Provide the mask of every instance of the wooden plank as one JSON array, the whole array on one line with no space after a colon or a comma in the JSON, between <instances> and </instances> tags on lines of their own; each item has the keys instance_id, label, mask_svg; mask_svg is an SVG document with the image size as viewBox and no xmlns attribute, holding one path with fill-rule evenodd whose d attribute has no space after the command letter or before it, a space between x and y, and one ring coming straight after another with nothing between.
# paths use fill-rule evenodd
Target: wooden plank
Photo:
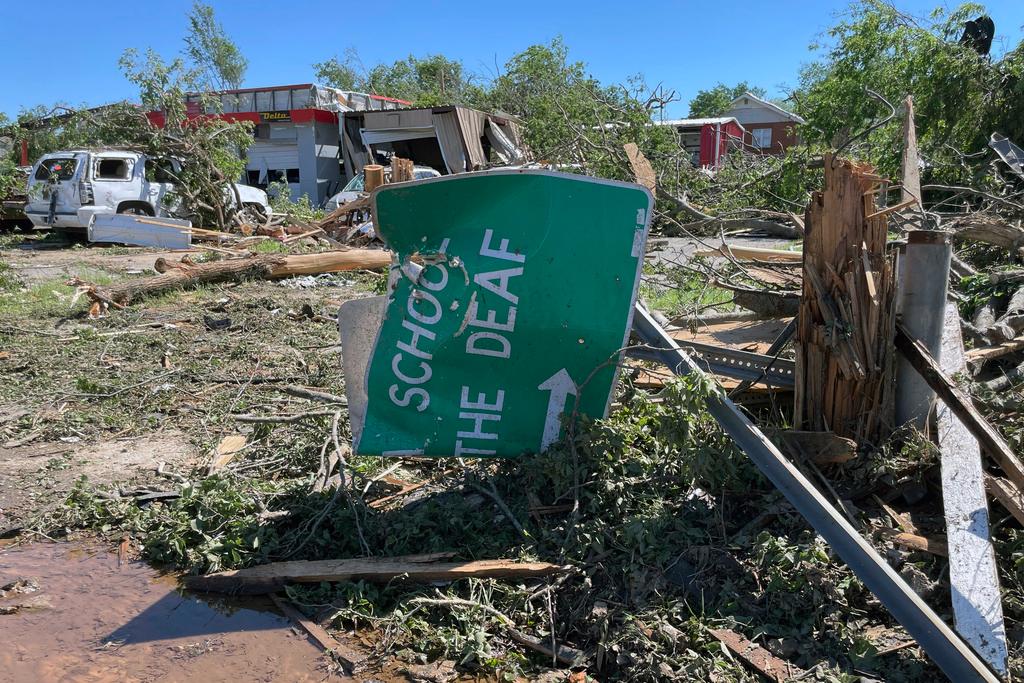
<instances>
[{"instance_id":1,"label":"wooden plank","mask_svg":"<svg viewBox=\"0 0 1024 683\"><path fill-rule=\"evenodd\" d=\"M803 257L802 252L741 246L725 243L717 249L707 249L698 251L693 255L706 257L723 256L731 256L738 259L743 259L789 263L800 263Z\"/></svg>"},{"instance_id":2,"label":"wooden plank","mask_svg":"<svg viewBox=\"0 0 1024 683\"><path fill-rule=\"evenodd\" d=\"M866 218L871 219L885 217L892 213L902 210L918 203L917 199L912 198L891 206L883 208L868 215Z\"/></svg>"},{"instance_id":3,"label":"wooden plank","mask_svg":"<svg viewBox=\"0 0 1024 683\"><path fill-rule=\"evenodd\" d=\"M965 425L942 400L936 406L938 444L940 449L943 504L948 544L951 597L956 629L981 657L1000 674L1006 675L1008 654L999 580L995 554L990 538L989 518L980 445ZM946 303L940 358L940 367L947 376L952 376L966 371L959 315L956 304Z\"/></svg>"},{"instance_id":4,"label":"wooden plank","mask_svg":"<svg viewBox=\"0 0 1024 683\"><path fill-rule=\"evenodd\" d=\"M388 558L371 558L280 562L202 576L185 577L185 585L193 590L247 594L260 594L276 592L288 583L317 583L323 581L364 581L385 583L400 577L416 582L453 581L464 578L520 579L547 576L568 571L568 567L541 562L521 562L506 559L457 562L436 562L436 555Z\"/></svg>"},{"instance_id":5,"label":"wooden plank","mask_svg":"<svg viewBox=\"0 0 1024 683\"><path fill-rule=\"evenodd\" d=\"M998 500L1007 511L1020 523L1024 526L1024 494L1010 482L1002 478L985 473L986 490L990 495Z\"/></svg>"},{"instance_id":6,"label":"wooden plank","mask_svg":"<svg viewBox=\"0 0 1024 683\"><path fill-rule=\"evenodd\" d=\"M964 353L966 360L971 363L975 363L988 361L1008 355L1024 348L1024 336L1020 336L997 345L971 349Z\"/></svg>"},{"instance_id":7,"label":"wooden plank","mask_svg":"<svg viewBox=\"0 0 1024 683\"><path fill-rule=\"evenodd\" d=\"M920 204L921 198L921 191L919 157L914 117L913 100L911 96L906 96L903 129L903 145L901 165L902 169L902 198L904 202L912 199Z\"/></svg>"},{"instance_id":8,"label":"wooden plank","mask_svg":"<svg viewBox=\"0 0 1024 683\"><path fill-rule=\"evenodd\" d=\"M285 616L300 626L307 634L313 640L324 650L340 661L350 675L364 665L368 657L364 654L342 645L323 628L308 618L289 602L273 592L270 596L272 600Z\"/></svg>"},{"instance_id":9,"label":"wooden plank","mask_svg":"<svg viewBox=\"0 0 1024 683\"><path fill-rule=\"evenodd\" d=\"M979 442L987 453L1003 470L1009 480L1015 484L1018 489L1024 489L1024 466L995 428L985 420L973 405L970 398L943 373L942 369L923 345L908 334L901 324L897 323L897 330L895 341L897 348L941 399Z\"/></svg>"},{"instance_id":10,"label":"wooden plank","mask_svg":"<svg viewBox=\"0 0 1024 683\"><path fill-rule=\"evenodd\" d=\"M714 637L748 665L770 680L779 683L806 675L805 671L794 665L778 657L739 634L729 629L709 629L710 634Z\"/></svg>"},{"instance_id":11,"label":"wooden plank","mask_svg":"<svg viewBox=\"0 0 1024 683\"><path fill-rule=\"evenodd\" d=\"M880 526L873 531L900 546L907 548L926 552L943 557L949 557L948 543L944 540L926 537L908 532L897 531Z\"/></svg>"}]
</instances>

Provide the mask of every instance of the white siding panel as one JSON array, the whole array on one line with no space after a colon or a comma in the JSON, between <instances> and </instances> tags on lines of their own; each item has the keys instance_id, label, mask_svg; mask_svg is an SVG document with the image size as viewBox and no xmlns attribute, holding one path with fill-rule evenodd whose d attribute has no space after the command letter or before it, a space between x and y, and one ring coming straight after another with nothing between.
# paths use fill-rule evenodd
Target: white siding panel
<instances>
[{"instance_id":1,"label":"white siding panel","mask_svg":"<svg viewBox=\"0 0 1024 683\"><path fill-rule=\"evenodd\" d=\"M739 123L745 127L749 124L764 124L782 122L790 122L789 120L775 112L763 107L739 107L729 111L728 115L736 118Z\"/></svg>"}]
</instances>

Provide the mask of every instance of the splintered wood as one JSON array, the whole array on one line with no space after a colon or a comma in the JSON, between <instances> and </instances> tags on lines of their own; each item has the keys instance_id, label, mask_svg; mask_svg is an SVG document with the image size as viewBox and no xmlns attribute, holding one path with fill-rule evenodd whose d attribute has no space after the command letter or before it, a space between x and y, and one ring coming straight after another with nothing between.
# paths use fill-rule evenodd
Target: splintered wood
<instances>
[{"instance_id":1,"label":"splintered wood","mask_svg":"<svg viewBox=\"0 0 1024 683\"><path fill-rule=\"evenodd\" d=\"M885 252L887 226L886 213L879 210L874 201L882 180L869 165L834 159L829 154L825 159L825 190L815 193L806 211L803 271L803 288L797 332L795 423L801 428L817 431L830 431L861 443L878 443L891 428L895 281L892 262Z\"/></svg>"},{"instance_id":2,"label":"splintered wood","mask_svg":"<svg viewBox=\"0 0 1024 683\"><path fill-rule=\"evenodd\" d=\"M391 174L390 183L406 182L414 180L414 164L412 160L393 157L391 160Z\"/></svg>"}]
</instances>

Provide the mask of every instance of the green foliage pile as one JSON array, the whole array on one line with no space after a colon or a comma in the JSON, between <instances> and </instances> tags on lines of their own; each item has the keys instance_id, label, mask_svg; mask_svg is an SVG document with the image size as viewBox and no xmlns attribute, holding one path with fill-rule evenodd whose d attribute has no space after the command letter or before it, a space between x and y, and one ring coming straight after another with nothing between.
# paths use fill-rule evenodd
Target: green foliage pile
<instances>
[{"instance_id":1,"label":"green foliage pile","mask_svg":"<svg viewBox=\"0 0 1024 683\"><path fill-rule=\"evenodd\" d=\"M286 559L315 559L363 556L364 540L372 555L387 556L448 551L465 560L504 557L548 561L572 566L571 574L546 584L466 580L438 589L397 580L385 586L357 582L289 587L290 597L312 614L328 609L337 628L373 628L381 654L397 652L411 661L455 660L465 671L531 677L551 661L511 642L497 611L528 633L597 653L590 673L606 680L753 680L739 662L728 659L706 629L726 625L764 642L802 667L822 666L819 680L847 680L832 667L868 669L889 680L915 680L935 672L909 652L880 658L864 630L868 624L893 624L859 581L832 559L825 547L717 427L702 405L710 385L686 378L671 384L659 401L629 395L609 419L578 425L571 439L546 454L512 461L463 463L447 458L420 470L440 483L382 510L370 508L359 493L370 476L384 467L378 458L354 458L354 496L309 493L309 473L315 469L319 449L313 434L330 430L327 422L310 423L307 437L292 440L282 474L279 449L271 444L245 454L247 470L191 480L177 500L141 508L129 501L108 500L83 481L70 498L68 507L46 527L87 526L117 536L129 532L140 542L147 557L193 571L210 571ZM567 506L562 513L534 516L529 511L536 506ZM522 535L495 502L497 496L524 529ZM247 465L267 460L273 452L273 470ZM370 485L368 499L387 493Z\"/></svg>"}]
</instances>

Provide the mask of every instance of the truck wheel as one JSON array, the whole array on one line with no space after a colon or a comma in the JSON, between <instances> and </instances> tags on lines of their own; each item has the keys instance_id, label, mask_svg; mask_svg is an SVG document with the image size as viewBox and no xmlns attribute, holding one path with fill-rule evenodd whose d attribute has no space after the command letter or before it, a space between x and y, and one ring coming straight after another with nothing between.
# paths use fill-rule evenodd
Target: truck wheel
<instances>
[{"instance_id":1,"label":"truck wheel","mask_svg":"<svg viewBox=\"0 0 1024 683\"><path fill-rule=\"evenodd\" d=\"M154 217L154 211L149 205L143 202L124 202L118 206L117 213L122 214L127 214Z\"/></svg>"}]
</instances>

